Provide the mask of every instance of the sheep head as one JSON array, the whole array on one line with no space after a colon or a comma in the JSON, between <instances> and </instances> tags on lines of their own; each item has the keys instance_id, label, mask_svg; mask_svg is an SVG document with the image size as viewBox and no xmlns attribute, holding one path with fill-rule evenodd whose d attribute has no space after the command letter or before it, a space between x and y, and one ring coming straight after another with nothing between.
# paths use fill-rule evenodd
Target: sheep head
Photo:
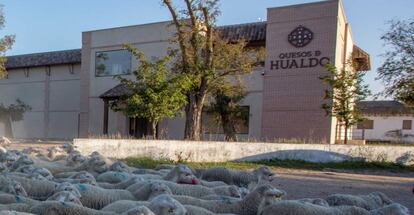
<instances>
[{"instance_id":1,"label":"sheep head","mask_svg":"<svg viewBox=\"0 0 414 215\"><path fill-rule=\"evenodd\" d=\"M55 191L54 193L64 192L68 192L72 193L75 197L79 199L81 198L81 194L80 193L73 184L66 182L62 182L64 183L56 184L55 187Z\"/></svg>"},{"instance_id":2,"label":"sheep head","mask_svg":"<svg viewBox=\"0 0 414 215\"><path fill-rule=\"evenodd\" d=\"M276 176L276 175L270 168L266 166L263 166L258 168L253 171L253 174L257 177L258 181L263 181L270 182L274 180Z\"/></svg>"},{"instance_id":3,"label":"sheep head","mask_svg":"<svg viewBox=\"0 0 414 215\"><path fill-rule=\"evenodd\" d=\"M150 201L149 207L155 214L160 215L185 215L187 212L184 206L180 203L168 195L161 195L156 197Z\"/></svg>"},{"instance_id":4,"label":"sheep head","mask_svg":"<svg viewBox=\"0 0 414 215\"><path fill-rule=\"evenodd\" d=\"M172 192L168 186L163 183L159 182L155 182L150 184L150 194L149 198L150 200L160 195L167 194L172 195Z\"/></svg>"},{"instance_id":5,"label":"sheep head","mask_svg":"<svg viewBox=\"0 0 414 215\"><path fill-rule=\"evenodd\" d=\"M130 171L129 166L123 162L121 161L117 161L113 163L109 168L110 171L121 172L125 172L129 173Z\"/></svg>"},{"instance_id":6,"label":"sheep head","mask_svg":"<svg viewBox=\"0 0 414 215\"><path fill-rule=\"evenodd\" d=\"M18 182L7 179L5 184L2 185L1 191L7 193L20 196L27 196L27 194L25 190L22 185Z\"/></svg>"},{"instance_id":7,"label":"sheep head","mask_svg":"<svg viewBox=\"0 0 414 215\"><path fill-rule=\"evenodd\" d=\"M378 204L382 206L387 205L389 205L393 203L393 201L385 194L381 192L377 191L375 192L373 192L368 195L372 197L373 197Z\"/></svg>"},{"instance_id":8,"label":"sheep head","mask_svg":"<svg viewBox=\"0 0 414 215\"><path fill-rule=\"evenodd\" d=\"M191 184L195 185L200 183L196 176L194 175L192 170L187 166L182 164L179 164L170 171L164 178L164 180L174 181L175 182L181 184Z\"/></svg>"},{"instance_id":9,"label":"sheep head","mask_svg":"<svg viewBox=\"0 0 414 215\"><path fill-rule=\"evenodd\" d=\"M66 202L75 204L83 206L82 205L82 204L78 197L73 194L72 192L66 191L62 191L54 194L46 200L51 201Z\"/></svg>"},{"instance_id":10,"label":"sheep head","mask_svg":"<svg viewBox=\"0 0 414 215\"><path fill-rule=\"evenodd\" d=\"M53 175L48 169L44 168L35 168L32 172L32 174L38 174L44 177L49 180L52 180L54 178Z\"/></svg>"},{"instance_id":11,"label":"sheep head","mask_svg":"<svg viewBox=\"0 0 414 215\"><path fill-rule=\"evenodd\" d=\"M79 180L82 183L94 185L98 184L97 183L95 177L93 175L86 171L81 171L77 173L76 173L68 178L73 179Z\"/></svg>"}]
</instances>

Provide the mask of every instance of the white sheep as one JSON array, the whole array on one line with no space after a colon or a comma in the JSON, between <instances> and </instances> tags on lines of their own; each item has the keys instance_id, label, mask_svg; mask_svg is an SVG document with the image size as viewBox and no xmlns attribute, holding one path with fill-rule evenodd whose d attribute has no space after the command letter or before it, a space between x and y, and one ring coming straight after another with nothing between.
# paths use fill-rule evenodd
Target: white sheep
<instances>
[{"instance_id":1,"label":"white sheep","mask_svg":"<svg viewBox=\"0 0 414 215\"><path fill-rule=\"evenodd\" d=\"M154 198L150 201L133 201L123 200L115 202L103 208L101 211L107 212L111 212L120 214L125 212L133 208L141 206L145 206L158 215L186 215L187 211L184 206L170 196L168 195L161 195Z\"/></svg>"},{"instance_id":2,"label":"white sheep","mask_svg":"<svg viewBox=\"0 0 414 215\"><path fill-rule=\"evenodd\" d=\"M272 195L274 199L280 199L286 192L279 190L275 188L270 185L260 185L243 199L235 202L223 200L204 200L190 197L186 196L173 196L176 200L183 204L186 204L204 208L212 212L217 213L231 213L243 215L250 215L257 214L262 201L266 195Z\"/></svg>"},{"instance_id":3,"label":"white sheep","mask_svg":"<svg viewBox=\"0 0 414 215\"><path fill-rule=\"evenodd\" d=\"M135 192L135 191L143 186L148 183L160 182L163 183L169 187L173 194L178 195L183 195L195 197L200 198L204 196L211 195L224 195L234 197L240 197L240 194L238 189L234 186L229 186L217 187L211 188L200 185L178 184L173 182L160 180L148 180L150 181L146 181L129 186L126 190L127 190L131 192Z\"/></svg>"},{"instance_id":4,"label":"white sheep","mask_svg":"<svg viewBox=\"0 0 414 215\"><path fill-rule=\"evenodd\" d=\"M363 208L369 210L377 209L393 203L393 202L388 196L381 192L373 192L367 195L360 195L338 194L334 194L327 197L326 200L329 204L331 206L340 206L344 205L355 206Z\"/></svg>"},{"instance_id":5,"label":"white sheep","mask_svg":"<svg viewBox=\"0 0 414 215\"><path fill-rule=\"evenodd\" d=\"M229 169L224 167L215 167L207 169L201 171L201 179L209 181L222 181L228 184L233 184L238 186L247 187L252 182L258 182L260 176L266 176L272 179L275 175L270 168L264 166L256 169L252 172L241 171Z\"/></svg>"},{"instance_id":6,"label":"white sheep","mask_svg":"<svg viewBox=\"0 0 414 215\"><path fill-rule=\"evenodd\" d=\"M84 206L87 207L98 210L113 202L120 200L135 200L135 198L132 194L132 193L126 190L114 189L104 189L97 186L95 186L87 184L76 184L75 186L79 191L82 197L81 196L81 201Z\"/></svg>"},{"instance_id":7,"label":"white sheep","mask_svg":"<svg viewBox=\"0 0 414 215\"><path fill-rule=\"evenodd\" d=\"M115 215L115 213L96 210L81 206L81 205L66 202L52 201L46 201L38 204L30 208L29 211L31 213L41 215L95 215Z\"/></svg>"},{"instance_id":8,"label":"white sheep","mask_svg":"<svg viewBox=\"0 0 414 215\"><path fill-rule=\"evenodd\" d=\"M134 197L139 201L147 201L152 199L156 197L157 196L164 194L169 194L171 195L172 193L169 187L163 183L159 182L155 182L153 183L149 183L143 186L139 189L134 192L133 193Z\"/></svg>"},{"instance_id":9,"label":"white sheep","mask_svg":"<svg viewBox=\"0 0 414 215\"><path fill-rule=\"evenodd\" d=\"M370 213L372 215L410 215L409 209L402 205L397 203L393 203L382 208L371 210Z\"/></svg>"}]
</instances>

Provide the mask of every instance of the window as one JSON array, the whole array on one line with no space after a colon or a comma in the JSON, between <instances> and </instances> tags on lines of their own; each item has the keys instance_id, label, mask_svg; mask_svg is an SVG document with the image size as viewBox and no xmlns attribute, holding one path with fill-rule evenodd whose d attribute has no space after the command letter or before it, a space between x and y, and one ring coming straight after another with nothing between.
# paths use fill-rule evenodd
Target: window
<instances>
[{"instance_id":1,"label":"window","mask_svg":"<svg viewBox=\"0 0 414 215\"><path fill-rule=\"evenodd\" d=\"M96 76L109 76L129 74L131 73L131 57L132 57L131 53L127 50L116 50L114 51L110 51L96 52L95 59L95 72Z\"/></svg>"},{"instance_id":2,"label":"window","mask_svg":"<svg viewBox=\"0 0 414 215\"><path fill-rule=\"evenodd\" d=\"M374 129L374 120L365 120L362 122L357 124L357 129Z\"/></svg>"},{"instance_id":3,"label":"window","mask_svg":"<svg viewBox=\"0 0 414 215\"><path fill-rule=\"evenodd\" d=\"M405 130L411 130L412 128L412 120L403 120L403 124L402 129Z\"/></svg>"},{"instance_id":4,"label":"window","mask_svg":"<svg viewBox=\"0 0 414 215\"><path fill-rule=\"evenodd\" d=\"M224 134L222 125L218 118L217 119L216 114L210 112L204 111L202 115L202 132L205 134ZM248 134L249 132L249 106L241 106L242 110L237 118L234 123L236 134Z\"/></svg>"}]
</instances>

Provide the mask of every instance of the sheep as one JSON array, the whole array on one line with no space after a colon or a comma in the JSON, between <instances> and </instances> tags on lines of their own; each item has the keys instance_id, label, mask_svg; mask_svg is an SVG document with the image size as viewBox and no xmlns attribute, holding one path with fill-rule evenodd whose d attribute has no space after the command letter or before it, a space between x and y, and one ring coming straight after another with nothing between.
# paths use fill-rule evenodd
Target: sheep
<instances>
[{"instance_id":1,"label":"sheep","mask_svg":"<svg viewBox=\"0 0 414 215\"><path fill-rule=\"evenodd\" d=\"M67 202L80 205L82 206L82 204L77 195L76 197L72 192L67 191L63 191L54 194L46 200L48 201L52 201Z\"/></svg>"},{"instance_id":2,"label":"sheep","mask_svg":"<svg viewBox=\"0 0 414 215\"><path fill-rule=\"evenodd\" d=\"M78 190L73 184L67 182L63 182L65 183L56 184L54 193L65 192L69 192L73 194L76 198L80 199L82 196L80 192Z\"/></svg>"},{"instance_id":3,"label":"sheep","mask_svg":"<svg viewBox=\"0 0 414 215\"><path fill-rule=\"evenodd\" d=\"M97 176L96 179L98 182L113 183L119 183L133 176L133 175L129 173L112 171L107 171Z\"/></svg>"},{"instance_id":4,"label":"sheep","mask_svg":"<svg viewBox=\"0 0 414 215\"><path fill-rule=\"evenodd\" d=\"M111 166L110 164L109 171L123 172L130 173L136 169L128 166L128 165L121 161L115 161Z\"/></svg>"},{"instance_id":5,"label":"sheep","mask_svg":"<svg viewBox=\"0 0 414 215\"><path fill-rule=\"evenodd\" d=\"M11 170L15 170L19 168L21 166L30 165L34 164L33 158L32 160L29 156L26 155L24 155L20 157L14 162L13 163L10 168Z\"/></svg>"},{"instance_id":6,"label":"sheep","mask_svg":"<svg viewBox=\"0 0 414 215\"><path fill-rule=\"evenodd\" d=\"M216 213L214 213L203 208L191 205L184 205L187 211L186 215L220 215ZM232 215L230 214L219 214L222 215Z\"/></svg>"},{"instance_id":7,"label":"sheep","mask_svg":"<svg viewBox=\"0 0 414 215\"><path fill-rule=\"evenodd\" d=\"M28 196L34 199L39 200L44 200L54 193L56 185L56 183L54 182L42 180L33 180L21 177L10 175L6 176L12 180L19 182L27 193Z\"/></svg>"},{"instance_id":8,"label":"sheep","mask_svg":"<svg viewBox=\"0 0 414 215\"><path fill-rule=\"evenodd\" d=\"M224 200L204 200L193 198L186 196L173 196L176 200L183 204L187 204L196 206L204 208L212 212L217 213L231 213L243 215L250 215L257 214L262 201L266 195L269 196L271 195L275 200L279 200L286 193L283 191L281 191L275 188L270 185L261 185L243 199L235 202L228 202Z\"/></svg>"},{"instance_id":9,"label":"sheep","mask_svg":"<svg viewBox=\"0 0 414 215\"><path fill-rule=\"evenodd\" d=\"M59 182L67 182L75 184L80 183L95 185L97 185L97 183L95 177L91 174L85 171L82 171L74 173L67 178L60 178L54 179L54 181Z\"/></svg>"},{"instance_id":10,"label":"sheep","mask_svg":"<svg viewBox=\"0 0 414 215\"><path fill-rule=\"evenodd\" d=\"M259 211L258 215L271 215L275 214L282 215L370 215L369 211L365 210L365 209L353 206L326 207L308 203L305 203L293 200L288 201L280 201L276 203L271 204L265 207L260 211Z\"/></svg>"},{"instance_id":11,"label":"sheep","mask_svg":"<svg viewBox=\"0 0 414 215\"><path fill-rule=\"evenodd\" d=\"M11 203L13 204L1 205L0 206L0 215L23 215L30 214L24 212L29 212L30 208L30 206L26 204L20 203Z\"/></svg>"},{"instance_id":12,"label":"sheep","mask_svg":"<svg viewBox=\"0 0 414 215\"><path fill-rule=\"evenodd\" d=\"M150 209L145 206L139 206L134 208L133 208L123 213L123 215L155 215Z\"/></svg>"},{"instance_id":13,"label":"sheep","mask_svg":"<svg viewBox=\"0 0 414 215\"><path fill-rule=\"evenodd\" d=\"M154 198L150 201L133 201L123 200L115 202L103 208L101 211L106 212L111 212L120 214L133 208L140 206L145 206L158 215L186 215L187 211L184 206L170 196L168 195L161 195Z\"/></svg>"},{"instance_id":14,"label":"sheep","mask_svg":"<svg viewBox=\"0 0 414 215\"><path fill-rule=\"evenodd\" d=\"M143 186L148 183L160 182L163 183L168 186L171 190L173 194L178 195L183 195L190 196L198 198L209 195L224 195L234 197L240 197L240 194L238 189L234 186L227 186L211 188L200 185L179 184L168 181L158 180L149 180L151 181L140 182L142 183L137 183L126 188L127 191L134 192Z\"/></svg>"},{"instance_id":15,"label":"sheep","mask_svg":"<svg viewBox=\"0 0 414 215\"><path fill-rule=\"evenodd\" d=\"M134 197L139 201L145 201L150 200L159 195L165 194L169 194L171 195L172 193L168 186L163 183L159 182L155 182L153 183L149 183L143 186L139 189L133 193Z\"/></svg>"},{"instance_id":16,"label":"sheep","mask_svg":"<svg viewBox=\"0 0 414 215\"><path fill-rule=\"evenodd\" d=\"M67 214L74 215L115 215L115 213L110 212L106 212L83 207L80 205L66 202L50 201L46 201L38 204L34 206L30 207L29 212L34 214L43 215L69 215Z\"/></svg>"},{"instance_id":17,"label":"sheep","mask_svg":"<svg viewBox=\"0 0 414 215\"><path fill-rule=\"evenodd\" d=\"M223 167L215 167L204 170L201 171L201 179L209 181L222 181L227 184L232 184L243 187L247 187L252 182L257 182L260 176L266 176L272 179L275 175L269 167L262 166L256 169L251 173L243 171L239 171L230 169Z\"/></svg>"},{"instance_id":18,"label":"sheep","mask_svg":"<svg viewBox=\"0 0 414 215\"><path fill-rule=\"evenodd\" d=\"M28 196L26 191L23 186L19 182L3 178L1 183L0 186L0 191L6 193L13 194L19 196L24 196L24 197Z\"/></svg>"},{"instance_id":19,"label":"sheep","mask_svg":"<svg viewBox=\"0 0 414 215\"><path fill-rule=\"evenodd\" d=\"M361 195L357 196L355 195L341 194L337 194L331 195L326 198L326 200L330 206L340 206L344 205L355 206L369 210L374 210L393 203L393 201L387 196L384 193L380 192L373 192L367 195Z\"/></svg>"},{"instance_id":20,"label":"sheep","mask_svg":"<svg viewBox=\"0 0 414 215\"><path fill-rule=\"evenodd\" d=\"M370 213L372 215L408 215L410 214L408 208L402 205L397 203L393 203L382 208L371 210Z\"/></svg>"},{"instance_id":21,"label":"sheep","mask_svg":"<svg viewBox=\"0 0 414 215\"><path fill-rule=\"evenodd\" d=\"M77 151L73 151L69 153L65 160L66 160L66 165L69 166L77 166L86 161L86 157L82 155L78 152Z\"/></svg>"},{"instance_id":22,"label":"sheep","mask_svg":"<svg viewBox=\"0 0 414 215\"><path fill-rule=\"evenodd\" d=\"M77 188L81 195L81 201L84 206L87 207L98 210L113 202L120 200L135 200L135 198L132 194L131 192L125 190L115 189L104 189L97 186L90 185L86 184L76 184L75 187Z\"/></svg>"},{"instance_id":23,"label":"sheep","mask_svg":"<svg viewBox=\"0 0 414 215\"><path fill-rule=\"evenodd\" d=\"M298 199L297 201L304 203L308 203L317 205L322 206L329 207L329 203L325 200L320 198L304 198L302 199Z\"/></svg>"},{"instance_id":24,"label":"sheep","mask_svg":"<svg viewBox=\"0 0 414 215\"><path fill-rule=\"evenodd\" d=\"M33 199L26 197L17 195L2 193L4 194L0 194L0 204L4 205L13 204L19 204L34 205L38 203L40 201L34 200Z\"/></svg>"},{"instance_id":25,"label":"sheep","mask_svg":"<svg viewBox=\"0 0 414 215\"><path fill-rule=\"evenodd\" d=\"M133 176L128 179L124 181L115 184L107 183L103 183L101 182L97 183L97 185L103 188L108 189L125 189L130 186L136 183L143 182L144 180L144 179L138 176Z\"/></svg>"}]
</instances>

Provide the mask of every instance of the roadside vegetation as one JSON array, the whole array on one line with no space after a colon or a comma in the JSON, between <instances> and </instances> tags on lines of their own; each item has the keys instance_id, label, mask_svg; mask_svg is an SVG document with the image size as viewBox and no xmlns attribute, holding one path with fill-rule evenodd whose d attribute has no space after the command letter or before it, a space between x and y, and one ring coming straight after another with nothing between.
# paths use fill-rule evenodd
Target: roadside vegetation
<instances>
[{"instance_id":1,"label":"roadside vegetation","mask_svg":"<svg viewBox=\"0 0 414 215\"><path fill-rule=\"evenodd\" d=\"M383 170L397 172L414 172L414 167L409 167L389 162L376 162L354 161L349 161L338 163L314 163L296 160L282 160L275 159L267 161L247 162L235 162L231 161L227 162L187 162L183 161L179 163L184 163L194 168L206 168L218 166L222 166L228 168L244 170L249 169L253 169L258 167L264 165L274 168L302 169L305 170L315 170L319 171L328 170ZM142 168L154 168L158 165L163 164L175 164L179 162L167 159L154 159L146 157L130 157L123 160L130 166Z\"/></svg>"}]
</instances>

